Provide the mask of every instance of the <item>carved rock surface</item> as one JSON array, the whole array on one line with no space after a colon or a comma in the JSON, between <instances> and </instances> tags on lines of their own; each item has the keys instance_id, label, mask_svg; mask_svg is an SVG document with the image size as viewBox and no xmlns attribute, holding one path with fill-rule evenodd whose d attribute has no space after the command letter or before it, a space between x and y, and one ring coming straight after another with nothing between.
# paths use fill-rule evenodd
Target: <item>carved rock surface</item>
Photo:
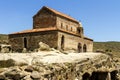
<instances>
[{"instance_id":1,"label":"carved rock surface","mask_svg":"<svg viewBox=\"0 0 120 80\"><path fill-rule=\"evenodd\" d=\"M108 55L107 55L100 53L73 53L63 54L58 53L55 51L40 51L42 52L34 53L26 53L22 54L18 53L0 54L0 61L6 61L10 59L9 63L14 62L14 65L6 66L2 66L6 64L2 63L0 63L0 79L7 80L82 80L83 76L86 79L90 78L94 73L101 74L111 73L112 77L114 76L115 80L117 80L117 68L115 61L117 61L118 60L114 60ZM103 75L99 75L99 77L106 77ZM97 73L97 72L101 72L102 73ZM103 80L101 79L96 79L99 80ZM23 65L21 65L19 64L23 64ZM28 64L26 65L24 65L24 64ZM105 72L107 73L104 73Z\"/></svg>"}]
</instances>

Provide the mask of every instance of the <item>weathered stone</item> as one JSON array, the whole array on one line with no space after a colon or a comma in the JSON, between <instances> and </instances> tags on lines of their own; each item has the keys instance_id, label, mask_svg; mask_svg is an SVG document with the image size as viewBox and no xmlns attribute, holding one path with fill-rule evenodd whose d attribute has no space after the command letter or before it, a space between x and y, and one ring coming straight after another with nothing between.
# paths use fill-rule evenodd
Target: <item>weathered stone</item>
<instances>
[{"instance_id":1,"label":"weathered stone","mask_svg":"<svg viewBox=\"0 0 120 80\"><path fill-rule=\"evenodd\" d=\"M0 73L1 73L7 70L7 68L0 68Z\"/></svg>"},{"instance_id":2,"label":"weathered stone","mask_svg":"<svg viewBox=\"0 0 120 80\"><path fill-rule=\"evenodd\" d=\"M73 53L67 55L65 54L43 54L24 54L22 55L32 57L36 58L35 56L37 55L37 59L38 63L27 66L29 65L27 65L19 67L18 66L14 66L7 68L1 68L0 73L0 80L2 79L5 80L76 80L104 80L108 77L107 76L114 78L114 80L118 80L118 71L116 70L116 66L111 57L107 55L103 54L95 53L94 54L88 53L78 54L74 53L74 55L70 55ZM54 63L47 63L42 61L42 57L44 61L45 60L51 57L53 58L53 57L55 58L55 56L59 58L55 59L52 59L54 60L58 60L58 62ZM64 60L68 59L70 59L69 60L65 62L64 61ZM59 60L63 60L63 61L59 63ZM24 59L26 57L24 57L20 59ZM98 79L94 79L95 76ZM30 57L31 61L33 60ZM0 59L2 59L1 56ZM44 52L46 51L41 51ZM11 58L12 60L12 55ZM71 59L71 62L68 61L70 61ZM73 57L75 56L75 58ZM39 63L40 61L40 65ZM74 61L73 59L74 58ZM3 79L4 78L6 79Z\"/></svg>"},{"instance_id":3,"label":"weathered stone","mask_svg":"<svg viewBox=\"0 0 120 80\"><path fill-rule=\"evenodd\" d=\"M16 72L12 71L12 72L5 73L5 76L11 79L16 80L20 80L20 74Z\"/></svg>"},{"instance_id":4,"label":"weathered stone","mask_svg":"<svg viewBox=\"0 0 120 80\"><path fill-rule=\"evenodd\" d=\"M41 78L41 76L39 72L35 71L33 71L31 75L31 77L33 80L37 80Z\"/></svg>"},{"instance_id":5,"label":"weathered stone","mask_svg":"<svg viewBox=\"0 0 120 80\"><path fill-rule=\"evenodd\" d=\"M30 73L25 71L22 71L18 74L20 74L20 77L21 79L28 75L32 74Z\"/></svg>"},{"instance_id":6,"label":"weathered stone","mask_svg":"<svg viewBox=\"0 0 120 80\"><path fill-rule=\"evenodd\" d=\"M26 53L27 51L27 49L25 48L23 48L22 53Z\"/></svg>"},{"instance_id":7,"label":"weathered stone","mask_svg":"<svg viewBox=\"0 0 120 80\"><path fill-rule=\"evenodd\" d=\"M32 72L34 70L32 66L29 66L25 68L25 71L30 72Z\"/></svg>"},{"instance_id":8,"label":"weathered stone","mask_svg":"<svg viewBox=\"0 0 120 80\"><path fill-rule=\"evenodd\" d=\"M46 44L42 42L40 42L39 45L39 50L37 51L49 51L50 49L49 45Z\"/></svg>"},{"instance_id":9,"label":"weathered stone","mask_svg":"<svg viewBox=\"0 0 120 80\"><path fill-rule=\"evenodd\" d=\"M15 61L13 59L9 59L7 60L0 60L0 67L8 67L15 66Z\"/></svg>"},{"instance_id":10,"label":"weathered stone","mask_svg":"<svg viewBox=\"0 0 120 80\"><path fill-rule=\"evenodd\" d=\"M32 79L31 79L30 75L25 76L22 80L34 80Z\"/></svg>"},{"instance_id":11,"label":"weathered stone","mask_svg":"<svg viewBox=\"0 0 120 80\"><path fill-rule=\"evenodd\" d=\"M0 80L5 80L5 75L4 74L0 74Z\"/></svg>"},{"instance_id":12,"label":"weathered stone","mask_svg":"<svg viewBox=\"0 0 120 80\"><path fill-rule=\"evenodd\" d=\"M1 49L1 52L4 53L9 53L11 50L11 45L7 45L3 44L5 45L0 45Z\"/></svg>"}]
</instances>

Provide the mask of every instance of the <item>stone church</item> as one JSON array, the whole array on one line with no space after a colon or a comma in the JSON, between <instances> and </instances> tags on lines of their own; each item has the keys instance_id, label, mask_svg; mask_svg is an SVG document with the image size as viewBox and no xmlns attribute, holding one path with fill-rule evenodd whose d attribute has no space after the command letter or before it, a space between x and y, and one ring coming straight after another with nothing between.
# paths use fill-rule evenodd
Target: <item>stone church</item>
<instances>
[{"instance_id":1,"label":"stone church","mask_svg":"<svg viewBox=\"0 0 120 80\"><path fill-rule=\"evenodd\" d=\"M34 51L33 50L38 48L39 46L39 42L43 42L47 44L51 47L60 50L76 50L78 52L91 52L93 48L93 40L89 38L84 36L84 31L81 23L76 20L73 18L67 15L57 11L48 7L44 6L33 16L33 29L29 30L25 30L23 31L10 34L9 35L9 42L12 47L12 50L17 51L22 51L24 47L25 48L28 50Z\"/></svg>"}]
</instances>

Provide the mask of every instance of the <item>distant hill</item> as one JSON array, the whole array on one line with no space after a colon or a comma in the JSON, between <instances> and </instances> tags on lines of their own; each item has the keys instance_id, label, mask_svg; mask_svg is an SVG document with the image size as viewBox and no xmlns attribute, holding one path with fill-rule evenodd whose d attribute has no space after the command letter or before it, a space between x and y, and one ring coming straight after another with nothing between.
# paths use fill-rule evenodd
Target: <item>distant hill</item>
<instances>
[{"instance_id":1,"label":"distant hill","mask_svg":"<svg viewBox=\"0 0 120 80\"><path fill-rule=\"evenodd\" d=\"M0 44L4 44L8 43L8 35L6 34L0 34Z\"/></svg>"},{"instance_id":2,"label":"distant hill","mask_svg":"<svg viewBox=\"0 0 120 80\"><path fill-rule=\"evenodd\" d=\"M120 42L112 41L108 41L110 42L94 42L94 44L93 51L100 50L107 52L112 52L114 54L118 55L118 53L120 57Z\"/></svg>"}]
</instances>

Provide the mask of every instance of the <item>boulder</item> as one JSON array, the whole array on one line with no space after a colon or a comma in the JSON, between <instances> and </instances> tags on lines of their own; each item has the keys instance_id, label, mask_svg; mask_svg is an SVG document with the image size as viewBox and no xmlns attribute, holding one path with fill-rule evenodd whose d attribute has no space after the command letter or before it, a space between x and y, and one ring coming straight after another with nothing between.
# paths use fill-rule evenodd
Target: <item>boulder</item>
<instances>
[{"instance_id":1,"label":"boulder","mask_svg":"<svg viewBox=\"0 0 120 80\"><path fill-rule=\"evenodd\" d=\"M15 61L13 59L9 59L7 60L0 60L0 67L8 67L15 66Z\"/></svg>"},{"instance_id":2,"label":"boulder","mask_svg":"<svg viewBox=\"0 0 120 80\"><path fill-rule=\"evenodd\" d=\"M11 50L11 45L6 45L2 44L1 46L0 44L1 48L1 52L4 53L9 53Z\"/></svg>"},{"instance_id":3,"label":"boulder","mask_svg":"<svg viewBox=\"0 0 120 80\"><path fill-rule=\"evenodd\" d=\"M34 70L32 66L29 66L25 68L25 71L30 72L32 72Z\"/></svg>"},{"instance_id":4,"label":"boulder","mask_svg":"<svg viewBox=\"0 0 120 80\"><path fill-rule=\"evenodd\" d=\"M0 80L5 80L5 75L4 74L0 74Z\"/></svg>"},{"instance_id":5,"label":"boulder","mask_svg":"<svg viewBox=\"0 0 120 80\"><path fill-rule=\"evenodd\" d=\"M22 53L26 53L27 51L27 49L25 48L23 48Z\"/></svg>"},{"instance_id":6,"label":"boulder","mask_svg":"<svg viewBox=\"0 0 120 80\"><path fill-rule=\"evenodd\" d=\"M33 71L31 75L31 77L33 80L37 80L41 78L40 72L39 74L37 71Z\"/></svg>"},{"instance_id":7,"label":"boulder","mask_svg":"<svg viewBox=\"0 0 120 80\"><path fill-rule=\"evenodd\" d=\"M30 75L25 76L22 80L34 80L32 79L31 79Z\"/></svg>"},{"instance_id":8,"label":"boulder","mask_svg":"<svg viewBox=\"0 0 120 80\"><path fill-rule=\"evenodd\" d=\"M10 71L10 72L5 73L5 76L9 78L10 79L16 80L20 80L20 74L18 72L14 71Z\"/></svg>"},{"instance_id":9,"label":"boulder","mask_svg":"<svg viewBox=\"0 0 120 80\"><path fill-rule=\"evenodd\" d=\"M39 42L39 47L38 51L50 51L50 49L49 45L46 44L42 42Z\"/></svg>"}]
</instances>

